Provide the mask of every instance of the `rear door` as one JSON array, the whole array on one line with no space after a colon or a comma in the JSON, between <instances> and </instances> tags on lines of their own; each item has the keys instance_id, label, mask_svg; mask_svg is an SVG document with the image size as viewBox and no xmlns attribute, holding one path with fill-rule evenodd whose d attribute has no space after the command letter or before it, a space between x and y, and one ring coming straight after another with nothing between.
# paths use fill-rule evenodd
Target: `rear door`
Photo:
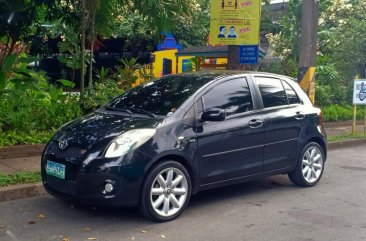
<instances>
[{"instance_id":1,"label":"rear door","mask_svg":"<svg viewBox=\"0 0 366 241\"><path fill-rule=\"evenodd\" d=\"M263 122L260 110L255 110L251 93L247 79L243 77L229 80L219 83L205 92L197 101L195 105L196 114L199 119L203 111L215 108L225 109L227 118L223 121L209 121L201 123L197 136L200 173L201 181L203 185L226 180L238 178L259 173L263 171L263 151L264 131Z\"/></svg>"},{"instance_id":2,"label":"rear door","mask_svg":"<svg viewBox=\"0 0 366 241\"><path fill-rule=\"evenodd\" d=\"M279 78L263 76L255 76L255 80L261 94L263 103L263 117L265 130L264 161L264 171L271 171L285 168L291 165L295 159L295 155L297 154L299 139L305 128L305 120L306 116L303 110L303 106L298 96L291 86L285 81Z\"/></svg>"}]
</instances>

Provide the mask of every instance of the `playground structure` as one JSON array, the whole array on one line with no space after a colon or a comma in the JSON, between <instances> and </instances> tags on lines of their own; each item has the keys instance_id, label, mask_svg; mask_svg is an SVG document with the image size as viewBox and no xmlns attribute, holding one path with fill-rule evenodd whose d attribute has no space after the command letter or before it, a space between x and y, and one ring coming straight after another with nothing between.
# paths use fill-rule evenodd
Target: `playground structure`
<instances>
[{"instance_id":1,"label":"playground structure","mask_svg":"<svg viewBox=\"0 0 366 241\"><path fill-rule=\"evenodd\" d=\"M152 73L154 77L161 77L165 75L196 71L202 69L226 69L227 65L227 59L228 51L227 46L211 46L191 47L183 49L181 45L177 43L176 39L170 34L165 33L166 37L161 44L159 44L157 48L159 50L154 52L151 57L151 61L149 69L146 69L146 72ZM138 85L144 82L144 79L138 78L134 85ZM137 70L135 75L138 76Z\"/></svg>"}]
</instances>

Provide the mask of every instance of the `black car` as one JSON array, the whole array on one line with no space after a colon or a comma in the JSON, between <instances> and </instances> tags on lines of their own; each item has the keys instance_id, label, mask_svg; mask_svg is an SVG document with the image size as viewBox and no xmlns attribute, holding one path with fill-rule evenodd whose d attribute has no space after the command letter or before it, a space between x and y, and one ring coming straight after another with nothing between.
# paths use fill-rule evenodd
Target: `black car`
<instances>
[{"instance_id":1,"label":"black car","mask_svg":"<svg viewBox=\"0 0 366 241\"><path fill-rule=\"evenodd\" d=\"M158 221L169 221L180 215L186 207L191 195L202 190L278 174L288 174L292 182L298 186L307 187L317 184L322 176L327 153L326 135L322 126L322 115L321 110L313 106L309 99L296 82L288 77L265 73L228 73L201 72L167 76L134 88L118 97L105 107L61 127L45 148L42 159L42 177L44 186L49 193L57 197L99 206L140 206L143 214L149 218Z\"/></svg>"}]
</instances>

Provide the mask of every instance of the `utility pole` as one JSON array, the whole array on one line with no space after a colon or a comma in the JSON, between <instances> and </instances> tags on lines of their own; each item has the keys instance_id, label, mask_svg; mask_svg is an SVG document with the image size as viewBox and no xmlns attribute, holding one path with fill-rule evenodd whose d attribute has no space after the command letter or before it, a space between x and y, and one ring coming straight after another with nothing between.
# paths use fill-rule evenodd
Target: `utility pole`
<instances>
[{"instance_id":1,"label":"utility pole","mask_svg":"<svg viewBox=\"0 0 366 241\"><path fill-rule=\"evenodd\" d=\"M310 98L313 103L315 102L315 78L316 66L317 44L317 37L318 15L318 0L303 0L302 16L301 25L301 36L300 49L299 68L298 81L303 90L308 94Z\"/></svg>"}]
</instances>

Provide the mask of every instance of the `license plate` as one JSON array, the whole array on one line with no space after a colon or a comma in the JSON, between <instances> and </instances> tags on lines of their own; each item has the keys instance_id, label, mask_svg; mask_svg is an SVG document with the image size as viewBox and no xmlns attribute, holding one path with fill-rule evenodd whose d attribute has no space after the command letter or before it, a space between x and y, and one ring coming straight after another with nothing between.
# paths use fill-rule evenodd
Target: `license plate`
<instances>
[{"instance_id":1,"label":"license plate","mask_svg":"<svg viewBox=\"0 0 366 241\"><path fill-rule=\"evenodd\" d=\"M46 173L49 175L62 179L65 179L65 165L57 163L51 161L47 161L46 169Z\"/></svg>"}]
</instances>

